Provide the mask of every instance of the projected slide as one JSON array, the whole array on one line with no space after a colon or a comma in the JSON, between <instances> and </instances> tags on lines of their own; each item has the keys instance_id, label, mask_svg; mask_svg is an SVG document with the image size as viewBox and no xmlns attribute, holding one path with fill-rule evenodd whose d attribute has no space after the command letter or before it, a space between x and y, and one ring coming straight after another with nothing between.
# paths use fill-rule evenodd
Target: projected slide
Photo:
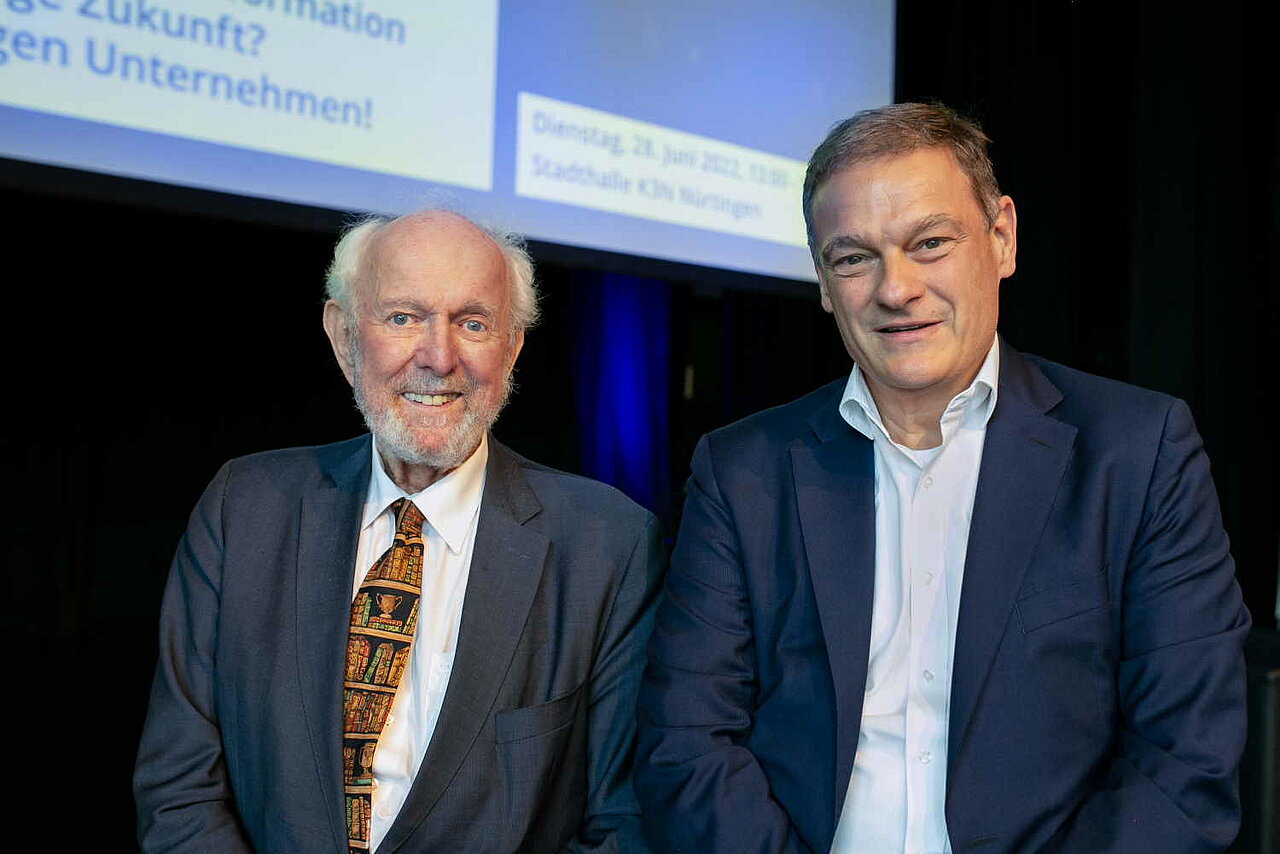
<instances>
[{"instance_id":1,"label":"projected slide","mask_svg":"<svg viewBox=\"0 0 1280 854\"><path fill-rule=\"evenodd\" d=\"M702 137L522 92L519 97L516 194L805 247L806 243L799 199L807 164Z\"/></svg>"},{"instance_id":2,"label":"projected slide","mask_svg":"<svg viewBox=\"0 0 1280 854\"><path fill-rule=\"evenodd\" d=\"M11 104L124 126L484 190L490 189L497 40L497 0L423 0L419 2L339 3L310 0L7 0L7 17L0 25L1 99Z\"/></svg>"},{"instance_id":3,"label":"projected slide","mask_svg":"<svg viewBox=\"0 0 1280 854\"><path fill-rule=\"evenodd\" d=\"M345 211L396 214L439 202L541 242L789 279L809 293L814 275L799 208L804 163L833 122L892 98L894 0L733 0L656 0L644 3L586 0L0 0L0 179L39 184L43 172L22 167L37 163L239 195L248 210L261 198Z\"/></svg>"}]
</instances>

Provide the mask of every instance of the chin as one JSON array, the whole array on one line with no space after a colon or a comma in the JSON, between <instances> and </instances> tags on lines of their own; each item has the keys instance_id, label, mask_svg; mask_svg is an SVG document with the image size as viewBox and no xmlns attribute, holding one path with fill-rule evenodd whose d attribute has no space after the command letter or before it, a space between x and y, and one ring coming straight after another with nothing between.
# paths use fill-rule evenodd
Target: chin
<instances>
[{"instance_id":1,"label":"chin","mask_svg":"<svg viewBox=\"0 0 1280 854\"><path fill-rule=\"evenodd\" d=\"M888 372L894 386L904 389L912 389L917 390L931 387L945 381L949 375L947 371L932 360L914 360L910 362L901 363L891 366Z\"/></svg>"},{"instance_id":2,"label":"chin","mask_svg":"<svg viewBox=\"0 0 1280 854\"><path fill-rule=\"evenodd\" d=\"M468 394L461 404L461 410L434 415L417 407L411 407L396 394L384 394L381 388L375 390L378 394L367 394L362 378L353 384L355 403L371 433L375 436L381 452L411 465L421 465L440 470L454 469L467 460L496 420L512 388L508 371L499 395Z\"/></svg>"},{"instance_id":3,"label":"chin","mask_svg":"<svg viewBox=\"0 0 1280 854\"><path fill-rule=\"evenodd\" d=\"M466 461L480 441L481 434L455 434L444 440L437 438L427 441L412 436L408 437L395 430L385 431L374 430L379 449L390 456L412 465L421 465L443 470L456 468Z\"/></svg>"},{"instance_id":4,"label":"chin","mask_svg":"<svg viewBox=\"0 0 1280 854\"><path fill-rule=\"evenodd\" d=\"M928 389L940 385L943 381L943 377L931 376L911 375L900 379L895 383L895 387L905 390L915 391Z\"/></svg>"},{"instance_id":5,"label":"chin","mask_svg":"<svg viewBox=\"0 0 1280 854\"><path fill-rule=\"evenodd\" d=\"M382 453L411 465L422 465L437 469L452 469L462 464L475 449L488 426L468 412L459 420L445 415L433 416L416 413L412 420L394 406L370 407L357 394L357 404L371 433L376 437L379 449Z\"/></svg>"}]
</instances>

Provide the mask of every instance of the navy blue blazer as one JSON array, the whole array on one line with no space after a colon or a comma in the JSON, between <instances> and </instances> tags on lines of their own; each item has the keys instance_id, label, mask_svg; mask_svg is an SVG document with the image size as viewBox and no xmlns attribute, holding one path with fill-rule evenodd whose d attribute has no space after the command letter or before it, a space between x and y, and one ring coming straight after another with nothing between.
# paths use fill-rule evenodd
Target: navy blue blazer
<instances>
[{"instance_id":1,"label":"navy blue blazer","mask_svg":"<svg viewBox=\"0 0 1280 854\"><path fill-rule=\"evenodd\" d=\"M636 851L644 848L631 781L635 697L664 556L654 517L609 486L530 463L492 440L452 674L435 731L410 792L378 851ZM135 775L140 840L147 851L346 852L341 760L342 683L358 525L370 475L370 440L367 436L334 445L271 452L234 460L223 467L201 499L175 557L161 616L160 655Z\"/></svg>"},{"instance_id":2,"label":"navy blue blazer","mask_svg":"<svg viewBox=\"0 0 1280 854\"><path fill-rule=\"evenodd\" d=\"M955 646L948 740L946 820L954 851L1207 852L1227 847L1239 825L1236 772L1245 736L1243 640L1248 625L1202 444L1186 405L1176 399L1020 355L1002 343L998 404L988 426L970 531ZM758 414L704 437L694 454L687 502L641 688L636 783L650 840L658 850L698 852L828 851L843 804L858 740L868 658L875 554L873 445L838 415L843 379L791 404Z\"/></svg>"}]
</instances>

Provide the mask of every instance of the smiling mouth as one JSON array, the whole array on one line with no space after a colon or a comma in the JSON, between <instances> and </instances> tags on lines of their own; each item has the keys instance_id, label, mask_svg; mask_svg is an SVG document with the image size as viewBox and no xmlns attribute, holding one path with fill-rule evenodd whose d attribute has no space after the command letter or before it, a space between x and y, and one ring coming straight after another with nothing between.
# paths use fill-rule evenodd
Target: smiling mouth
<instances>
[{"instance_id":1,"label":"smiling mouth","mask_svg":"<svg viewBox=\"0 0 1280 854\"><path fill-rule=\"evenodd\" d=\"M459 392L448 392L432 394L421 394L410 392L405 392L401 395L409 401L420 404L430 406L442 406L461 396Z\"/></svg>"},{"instance_id":2,"label":"smiling mouth","mask_svg":"<svg viewBox=\"0 0 1280 854\"><path fill-rule=\"evenodd\" d=\"M937 325L937 321L914 324L906 324L880 327L875 331L886 334L894 334L910 332L926 328Z\"/></svg>"}]
</instances>

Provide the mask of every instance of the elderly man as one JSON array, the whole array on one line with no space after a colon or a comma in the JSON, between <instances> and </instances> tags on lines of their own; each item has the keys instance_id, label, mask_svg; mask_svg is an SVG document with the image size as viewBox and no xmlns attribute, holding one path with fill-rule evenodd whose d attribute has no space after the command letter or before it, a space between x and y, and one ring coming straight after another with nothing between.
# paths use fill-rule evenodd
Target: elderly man
<instances>
[{"instance_id":1,"label":"elderly man","mask_svg":"<svg viewBox=\"0 0 1280 854\"><path fill-rule=\"evenodd\" d=\"M695 451L687 503L642 685L636 783L652 843L666 851L713 852L1216 851L1229 845L1239 820L1235 776L1245 734L1242 641L1248 626L1202 445L1183 402L1015 352L996 335L999 285L1016 266L1016 208L997 188L980 129L945 108L904 103L862 113L836 126L809 162L803 200L821 296L855 364L848 378L706 436Z\"/></svg>"},{"instance_id":2,"label":"elderly man","mask_svg":"<svg viewBox=\"0 0 1280 854\"><path fill-rule=\"evenodd\" d=\"M148 851L633 851L642 846L630 774L635 699L661 560L655 519L610 487L530 463L487 435L509 391L511 371L536 310L532 267L520 241L445 212L423 212L392 220L368 219L340 239L330 271L323 326L372 434L329 446L273 451L231 461L222 468L198 504L174 560L161 615L160 657L135 775L141 844Z\"/></svg>"}]
</instances>

